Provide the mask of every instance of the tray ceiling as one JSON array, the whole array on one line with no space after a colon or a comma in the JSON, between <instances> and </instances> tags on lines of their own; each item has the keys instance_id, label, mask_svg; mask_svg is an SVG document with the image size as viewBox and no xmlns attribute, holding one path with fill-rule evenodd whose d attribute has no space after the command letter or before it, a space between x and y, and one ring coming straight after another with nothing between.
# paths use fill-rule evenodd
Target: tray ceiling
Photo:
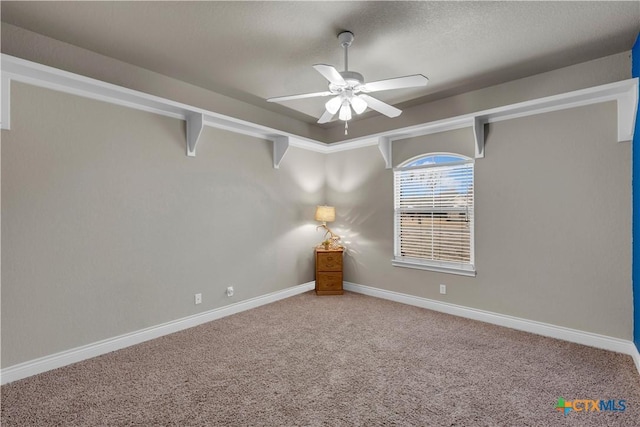
<instances>
[{"instance_id":1,"label":"tray ceiling","mask_svg":"<svg viewBox=\"0 0 640 427\"><path fill-rule=\"evenodd\" d=\"M335 35L344 29L354 32L356 38L350 50L350 69L360 72L369 81L420 73L430 78L427 88L399 90L375 94L382 100L402 108L617 53L630 50L640 29L640 3L633 2L20 2L2 1L2 21L65 42L211 90L313 124L323 112L325 99L319 98L272 104L264 100L269 97L326 90L326 81L310 66L317 63L328 63L342 70L343 54Z\"/></svg>"}]
</instances>

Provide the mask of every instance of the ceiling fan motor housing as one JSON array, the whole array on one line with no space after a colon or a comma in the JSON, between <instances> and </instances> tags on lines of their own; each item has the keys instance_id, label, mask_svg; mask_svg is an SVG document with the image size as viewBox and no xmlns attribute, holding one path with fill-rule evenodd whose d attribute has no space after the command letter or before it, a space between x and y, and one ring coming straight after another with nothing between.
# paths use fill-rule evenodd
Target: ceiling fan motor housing
<instances>
[{"instance_id":1,"label":"ceiling fan motor housing","mask_svg":"<svg viewBox=\"0 0 640 427\"><path fill-rule=\"evenodd\" d=\"M364 79L362 75L360 73L352 71L341 71L340 74L348 84L350 88L351 87L353 87L364 84Z\"/></svg>"}]
</instances>

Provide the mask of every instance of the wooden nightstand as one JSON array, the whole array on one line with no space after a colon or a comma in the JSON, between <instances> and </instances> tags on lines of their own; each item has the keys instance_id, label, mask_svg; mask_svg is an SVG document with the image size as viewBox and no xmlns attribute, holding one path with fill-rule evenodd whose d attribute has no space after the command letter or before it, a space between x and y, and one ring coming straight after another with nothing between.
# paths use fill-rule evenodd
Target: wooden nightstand
<instances>
[{"instance_id":1,"label":"wooden nightstand","mask_svg":"<svg viewBox=\"0 0 640 427\"><path fill-rule=\"evenodd\" d=\"M343 295L343 249L324 249L316 248L316 271L315 290L317 295Z\"/></svg>"}]
</instances>

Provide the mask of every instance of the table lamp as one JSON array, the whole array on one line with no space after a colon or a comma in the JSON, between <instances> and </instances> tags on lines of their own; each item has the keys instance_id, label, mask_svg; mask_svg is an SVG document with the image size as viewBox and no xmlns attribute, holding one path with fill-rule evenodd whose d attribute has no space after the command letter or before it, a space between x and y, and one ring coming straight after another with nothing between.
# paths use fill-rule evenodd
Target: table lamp
<instances>
[{"instance_id":1,"label":"table lamp","mask_svg":"<svg viewBox=\"0 0 640 427\"><path fill-rule=\"evenodd\" d=\"M321 205L323 206L317 206L315 214L315 220L323 223L316 228L324 228L326 231L323 238L325 239L322 243L325 249L337 249L341 247L339 243L340 237L335 234L331 230L327 225L327 222L331 222L335 221L335 207L331 206ZM327 238L327 234L329 234L329 238Z\"/></svg>"}]
</instances>

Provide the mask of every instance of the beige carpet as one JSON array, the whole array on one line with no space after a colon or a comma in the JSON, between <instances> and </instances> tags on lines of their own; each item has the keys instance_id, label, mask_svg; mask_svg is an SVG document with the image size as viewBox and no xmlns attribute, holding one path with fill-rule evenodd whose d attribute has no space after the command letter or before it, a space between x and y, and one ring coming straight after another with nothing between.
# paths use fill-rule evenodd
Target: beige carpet
<instances>
[{"instance_id":1,"label":"beige carpet","mask_svg":"<svg viewBox=\"0 0 640 427\"><path fill-rule=\"evenodd\" d=\"M193 426L554 426L640 425L640 378L629 356L555 340L348 292L341 296L318 297L310 292L80 363L2 386L1 421L3 426L81 425L86 426L162 425ZM626 399L626 411L572 412L565 416L554 408L560 396L566 399Z\"/></svg>"}]
</instances>

